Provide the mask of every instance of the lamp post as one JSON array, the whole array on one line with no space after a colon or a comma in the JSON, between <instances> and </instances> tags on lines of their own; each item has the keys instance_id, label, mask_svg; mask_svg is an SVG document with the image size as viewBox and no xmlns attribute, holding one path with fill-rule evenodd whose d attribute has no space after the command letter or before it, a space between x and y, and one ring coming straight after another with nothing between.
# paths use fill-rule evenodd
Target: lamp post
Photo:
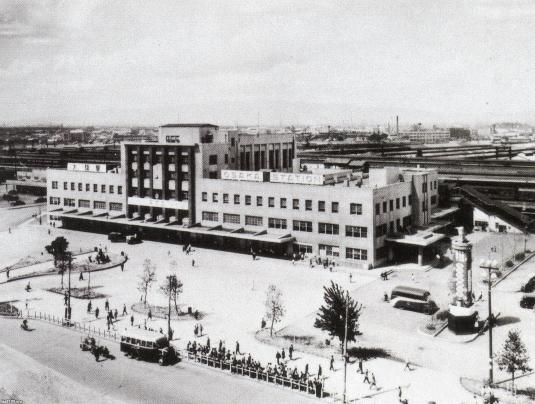
<instances>
[{"instance_id":1,"label":"lamp post","mask_svg":"<svg viewBox=\"0 0 535 404\"><path fill-rule=\"evenodd\" d=\"M486 259L488 260L483 259L480 264L480 268L487 271L488 277L488 314L489 336L489 386L493 385L493 339L492 330L493 326L492 303L492 271L498 269L498 263L496 260Z\"/></svg>"},{"instance_id":2,"label":"lamp post","mask_svg":"<svg viewBox=\"0 0 535 404\"><path fill-rule=\"evenodd\" d=\"M68 252L67 254L68 260L68 271L69 269L68 278L68 297L67 316L68 325L70 325L71 315L71 279L72 259L72 253Z\"/></svg>"}]
</instances>

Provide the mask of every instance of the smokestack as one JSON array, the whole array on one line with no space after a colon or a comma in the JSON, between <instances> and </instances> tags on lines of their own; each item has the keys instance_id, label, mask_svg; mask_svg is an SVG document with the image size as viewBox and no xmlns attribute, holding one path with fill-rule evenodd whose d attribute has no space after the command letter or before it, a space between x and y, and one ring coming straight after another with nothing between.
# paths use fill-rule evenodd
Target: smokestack
<instances>
[{"instance_id":1,"label":"smokestack","mask_svg":"<svg viewBox=\"0 0 535 404\"><path fill-rule=\"evenodd\" d=\"M400 116L396 115L396 135L399 135L399 117Z\"/></svg>"}]
</instances>

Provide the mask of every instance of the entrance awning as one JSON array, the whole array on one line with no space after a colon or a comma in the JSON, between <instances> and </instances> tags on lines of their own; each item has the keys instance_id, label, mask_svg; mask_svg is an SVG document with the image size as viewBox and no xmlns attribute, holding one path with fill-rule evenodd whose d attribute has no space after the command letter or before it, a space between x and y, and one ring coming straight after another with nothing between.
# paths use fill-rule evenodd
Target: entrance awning
<instances>
[{"instance_id":1,"label":"entrance awning","mask_svg":"<svg viewBox=\"0 0 535 404\"><path fill-rule=\"evenodd\" d=\"M426 247L433 244L438 241L446 237L444 234L428 232L424 232L420 233L417 233L413 235L403 235L400 237L387 237L386 241L399 244L412 245L422 247Z\"/></svg>"}]
</instances>

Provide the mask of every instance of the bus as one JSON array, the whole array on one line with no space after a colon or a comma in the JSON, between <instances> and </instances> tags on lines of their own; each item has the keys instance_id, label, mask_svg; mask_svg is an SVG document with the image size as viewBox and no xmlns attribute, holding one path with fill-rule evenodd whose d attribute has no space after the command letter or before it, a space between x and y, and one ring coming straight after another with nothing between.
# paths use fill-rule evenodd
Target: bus
<instances>
[{"instance_id":1,"label":"bus","mask_svg":"<svg viewBox=\"0 0 535 404\"><path fill-rule=\"evenodd\" d=\"M163 334L151 331L143 330L139 328L124 329L126 330L121 334L120 351L124 352L125 356L129 356L135 359L156 362L162 365L174 362L178 359L178 354L174 347L170 345L167 336Z\"/></svg>"},{"instance_id":2,"label":"bus","mask_svg":"<svg viewBox=\"0 0 535 404\"><path fill-rule=\"evenodd\" d=\"M408 286L396 286L391 293L391 300L398 297L411 299L416 300L425 301L429 300L430 292L426 290Z\"/></svg>"}]
</instances>

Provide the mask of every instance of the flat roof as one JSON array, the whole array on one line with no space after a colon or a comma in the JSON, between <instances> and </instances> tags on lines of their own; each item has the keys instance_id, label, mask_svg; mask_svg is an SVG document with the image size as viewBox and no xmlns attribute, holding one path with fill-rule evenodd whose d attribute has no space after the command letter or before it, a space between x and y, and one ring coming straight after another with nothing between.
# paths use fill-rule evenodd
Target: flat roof
<instances>
[{"instance_id":1,"label":"flat roof","mask_svg":"<svg viewBox=\"0 0 535 404\"><path fill-rule=\"evenodd\" d=\"M389 237L386 238L386 241L402 244L412 245L424 247L428 246L446 237L444 234L427 232L423 232L412 235L405 235L401 238Z\"/></svg>"},{"instance_id":2,"label":"flat roof","mask_svg":"<svg viewBox=\"0 0 535 404\"><path fill-rule=\"evenodd\" d=\"M219 128L219 126L207 123L186 123L180 124L176 123L178 124L167 124L159 126L161 127L178 127L182 128L193 127L208 127Z\"/></svg>"},{"instance_id":3,"label":"flat roof","mask_svg":"<svg viewBox=\"0 0 535 404\"><path fill-rule=\"evenodd\" d=\"M162 339L167 339L167 335L139 328L128 328L121 332L121 336L133 338L140 339L147 341L155 342Z\"/></svg>"}]
</instances>

